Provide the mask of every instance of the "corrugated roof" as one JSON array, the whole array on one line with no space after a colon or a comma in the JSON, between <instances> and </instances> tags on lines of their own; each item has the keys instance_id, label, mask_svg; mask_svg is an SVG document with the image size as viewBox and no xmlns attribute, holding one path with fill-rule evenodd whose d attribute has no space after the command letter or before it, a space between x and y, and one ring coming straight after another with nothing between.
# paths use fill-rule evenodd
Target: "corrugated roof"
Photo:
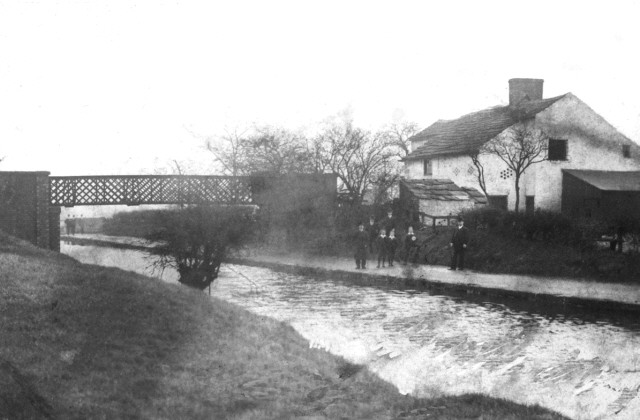
<instances>
[{"instance_id":1,"label":"corrugated roof","mask_svg":"<svg viewBox=\"0 0 640 420\"><path fill-rule=\"evenodd\" d=\"M483 194L474 188L464 187L459 187L452 181L448 179L436 179L406 180L400 181L416 198L421 199L447 201L462 201L471 200L479 204L487 204L487 199Z\"/></svg>"},{"instance_id":2,"label":"corrugated roof","mask_svg":"<svg viewBox=\"0 0 640 420\"><path fill-rule=\"evenodd\" d=\"M607 171L585 170L565 170L562 171L570 174L602 191L640 191L640 171Z\"/></svg>"},{"instance_id":3,"label":"corrugated roof","mask_svg":"<svg viewBox=\"0 0 640 420\"><path fill-rule=\"evenodd\" d=\"M411 138L412 141L425 141L427 142L403 159L408 160L446 154L458 154L469 153L477 150L485 143L509 127L520 121L534 116L565 96L565 94L557 97L538 100L524 100L514 107L506 106L494 107L468 114L453 120L439 120Z\"/></svg>"}]
</instances>

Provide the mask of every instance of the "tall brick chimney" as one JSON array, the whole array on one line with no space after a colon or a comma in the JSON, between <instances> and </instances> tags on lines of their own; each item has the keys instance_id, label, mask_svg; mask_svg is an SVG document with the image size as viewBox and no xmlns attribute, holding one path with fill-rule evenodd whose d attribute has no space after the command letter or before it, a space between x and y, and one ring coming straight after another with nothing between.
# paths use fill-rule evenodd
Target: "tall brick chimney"
<instances>
[{"instance_id":1,"label":"tall brick chimney","mask_svg":"<svg viewBox=\"0 0 640 420\"><path fill-rule=\"evenodd\" d=\"M509 105L515 105L526 96L531 100L543 99L543 86L544 80L542 79L519 78L509 79Z\"/></svg>"}]
</instances>

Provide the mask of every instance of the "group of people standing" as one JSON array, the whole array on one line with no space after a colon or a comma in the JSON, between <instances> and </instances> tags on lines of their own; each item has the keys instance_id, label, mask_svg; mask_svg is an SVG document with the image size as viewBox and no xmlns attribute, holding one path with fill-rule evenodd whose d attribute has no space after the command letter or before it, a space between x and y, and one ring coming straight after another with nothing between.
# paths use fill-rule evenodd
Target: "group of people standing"
<instances>
[{"instance_id":1,"label":"group of people standing","mask_svg":"<svg viewBox=\"0 0 640 420\"><path fill-rule=\"evenodd\" d=\"M67 235L74 235L77 233L84 234L84 221L82 217L78 219L74 217L65 219L65 227Z\"/></svg>"},{"instance_id":2,"label":"group of people standing","mask_svg":"<svg viewBox=\"0 0 640 420\"><path fill-rule=\"evenodd\" d=\"M367 257L369 253L377 256L377 268L384 268L386 264L392 267L401 244L399 239L396 235L396 221L391 210L387 212L387 217L376 224L374 217L370 217L369 224L365 227L365 223L360 223L354 239L354 255L357 269L367 269ZM450 270L464 270L464 256L469 239L468 229L464 225L464 221L459 217L458 226L453 233L450 243L452 250L452 257ZM423 244L419 243L418 239L414 232L413 227L409 226L402 245L404 263L417 263L420 249Z\"/></svg>"},{"instance_id":3,"label":"group of people standing","mask_svg":"<svg viewBox=\"0 0 640 420\"><path fill-rule=\"evenodd\" d=\"M393 267L399 249L401 244L400 240L396 235L396 220L393 216L392 211L388 211L386 218L377 223L372 215L366 228L363 222L359 224L358 231L355 238L355 253L356 269L367 269L367 255L369 254L377 256L377 268L383 268L388 264L389 267ZM412 227L409 227L403 243L404 253L404 263L410 261L414 263L417 261L419 246L417 238Z\"/></svg>"}]
</instances>

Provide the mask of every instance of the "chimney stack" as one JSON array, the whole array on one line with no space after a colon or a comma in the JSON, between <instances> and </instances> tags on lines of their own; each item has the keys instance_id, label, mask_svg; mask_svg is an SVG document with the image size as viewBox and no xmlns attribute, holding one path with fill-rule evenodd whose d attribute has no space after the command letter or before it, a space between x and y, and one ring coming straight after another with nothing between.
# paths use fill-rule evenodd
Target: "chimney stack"
<instances>
[{"instance_id":1,"label":"chimney stack","mask_svg":"<svg viewBox=\"0 0 640 420\"><path fill-rule=\"evenodd\" d=\"M519 102L526 96L531 100L538 100L543 98L543 86L544 80L542 79L519 78L509 79L509 105L511 106L515 105Z\"/></svg>"}]
</instances>

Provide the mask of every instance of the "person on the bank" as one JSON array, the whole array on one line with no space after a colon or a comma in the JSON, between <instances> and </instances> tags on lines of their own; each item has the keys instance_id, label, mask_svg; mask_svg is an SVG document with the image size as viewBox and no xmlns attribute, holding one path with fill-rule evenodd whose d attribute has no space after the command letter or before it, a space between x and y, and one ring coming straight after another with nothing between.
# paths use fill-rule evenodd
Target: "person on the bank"
<instances>
[{"instance_id":1,"label":"person on the bank","mask_svg":"<svg viewBox=\"0 0 640 420\"><path fill-rule=\"evenodd\" d=\"M419 246L418 242L417 237L414 232L413 227L409 226L404 242L405 254L405 264L411 261L414 265L417 261Z\"/></svg>"},{"instance_id":2,"label":"person on the bank","mask_svg":"<svg viewBox=\"0 0 640 420\"><path fill-rule=\"evenodd\" d=\"M378 261L377 268L380 268L382 262L382 268L386 267L385 266L385 262L387 254L386 253L386 241L387 237L386 234L385 229L381 229L379 235L376 239L377 263Z\"/></svg>"},{"instance_id":3,"label":"person on the bank","mask_svg":"<svg viewBox=\"0 0 640 420\"><path fill-rule=\"evenodd\" d=\"M392 210L388 210L387 214L387 218L386 218L381 222L382 226L385 230L385 234L388 235L390 231L396 227L396 221L394 217L393 218L393 214Z\"/></svg>"},{"instance_id":4,"label":"person on the bank","mask_svg":"<svg viewBox=\"0 0 640 420\"><path fill-rule=\"evenodd\" d=\"M366 269L367 249L369 238L368 233L365 231L363 223L359 223L358 230L355 234L354 241L354 256L356 264L356 269Z\"/></svg>"},{"instance_id":5,"label":"person on the bank","mask_svg":"<svg viewBox=\"0 0 640 420\"><path fill-rule=\"evenodd\" d=\"M395 235L395 229L391 229L387 238L386 236L386 251L388 262L389 267L393 267L393 263L395 258L395 254L399 243L398 239Z\"/></svg>"},{"instance_id":6,"label":"person on the bank","mask_svg":"<svg viewBox=\"0 0 640 420\"><path fill-rule=\"evenodd\" d=\"M372 255L374 252L374 248L375 242L379 232L379 228L375 222L374 216L371 216L369 220L369 224L367 227L367 231L369 235L369 251Z\"/></svg>"},{"instance_id":7,"label":"person on the bank","mask_svg":"<svg viewBox=\"0 0 640 420\"><path fill-rule=\"evenodd\" d=\"M84 234L85 228L84 222L85 223L83 215L80 215L80 218L75 220L76 224L76 228L78 228L80 232L80 234Z\"/></svg>"},{"instance_id":8,"label":"person on the bank","mask_svg":"<svg viewBox=\"0 0 640 420\"><path fill-rule=\"evenodd\" d=\"M458 219L458 227L454 231L450 243L450 247L453 249L450 270L464 270L464 256L469 239L469 234L468 230L464 225L464 220L461 218Z\"/></svg>"},{"instance_id":9,"label":"person on the bank","mask_svg":"<svg viewBox=\"0 0 640 420\"><path fill-rule=\"evenodd\" d=\"M75 220L70 218L66 218L68 219L65 219L65 224L66 234L69 235L74 235L75 233Z\"/></svg>"},{"instance_id":10,"label":"person on the bank","mask_svg":"<svg viewBox=\"0 0 640 420\"><path fill-rule=\"evenodd\" d=\"M616 248L618 252L622 252L623 250L623 245L625 232L622 226L618 226L615 236L616 244Z\"/></svg>"}]
</instances>

